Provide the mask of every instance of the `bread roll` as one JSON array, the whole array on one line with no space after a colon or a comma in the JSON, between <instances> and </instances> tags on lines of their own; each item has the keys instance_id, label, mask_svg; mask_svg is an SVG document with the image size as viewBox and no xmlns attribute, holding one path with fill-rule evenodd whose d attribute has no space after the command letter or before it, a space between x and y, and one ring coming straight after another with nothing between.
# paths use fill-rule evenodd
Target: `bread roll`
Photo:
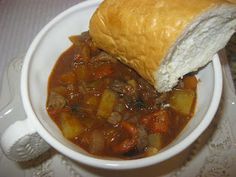
<instances>
[{"instance_id":1,"label":"bread roll","mask_svg":"<svg viewBox=\"0 0 236 177\"><path fill-rule=\"evenodd\" d=\"M179 79L189 72L196 71L201 67L207 64L212 58L217 51L224 47L232 35L235 31L236 23L236 5L226 0L104 0L93 15L90 21L89 32L93 40L98 47L115 56L121 61L137 71L140 75L148 81L160 92L165 92L170 90L177 84Z\"/></svg>"}]
</instances>

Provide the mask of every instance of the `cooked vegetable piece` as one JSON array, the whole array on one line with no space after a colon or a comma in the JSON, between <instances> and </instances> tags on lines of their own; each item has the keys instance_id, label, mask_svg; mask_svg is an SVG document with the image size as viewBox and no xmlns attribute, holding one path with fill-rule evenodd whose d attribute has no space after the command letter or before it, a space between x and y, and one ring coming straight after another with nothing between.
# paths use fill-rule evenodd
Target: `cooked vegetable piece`
<instances>
[{"instance_id":1,"label":"cooked vegetable piece","mask_svg":"<svg viewBox=\"0 0 236 177\"><path fill-rule=\"evenodd\" d=\"M93 153L97 153L103 150L105 144L105 140L102 132L98 130L94 130L92 133L91 138L91 143L89 144L90 150Z\"/></svg>"},{"instance_id":2,"label":"cooked vegetable piece","mask_svg":"<svg viewBox=\"0 0 236 177\"><path fill-rule=\"evenodd\" d=\"M117 154L121 154L126 153L130 151L135 148L136 144L137 144L137 140L134 138L130 138L132 139L126 139L119 144L118 144L112 148L113 152Z\"/></svg>"},{"instance_id":3,"label":"cooked vegetable piece","mask_svg":"<svg viewBox=\"0 0 236 177\"><path fill-rule=\"evenodd\" d=\"M81 133L82 133L84 128L78 118L75 117L69 113L65 112L63 112L60 117L61 123L61 129L63 134L65 138L72 139L79 135Z\"/></svg>"},{"instance_id":4,"label":"cooked vegetable piece","mask_svg":"<svg viewBox=\"0 0 236 177\"><path fill-rule=\"evenodd\" d=\"M112 112L110 116L108 117L107 121L112 124L115 125L119 123L122 119L121 115L117 112Z\"/></svg>"},{"instance_id":5,"label":"cooked vegetable piece","mask_svg":"<svg viewBox=\"0 0 236 177\"><path fill-rule=\"evenodd\" d=\"M103 93L100 101L97 113L97 116L104 118L108 118L111 114L116 101L116 95L112 90L108 89L106 89Z\"/></svg>"},{"instance_id":6,"label":"cooked vegetable piece","mask_svg":"<svg viewBox=\"0 0 236 177\"><path fill-rule=\"evenodd\" d=\"M196 96L194 91L192 90L183 90L177 89L173 91L171 96L170 99L170 106L175 110L181 113L182 114L186 115L190 115L193 104Z\"/></svg>"},{"instance_id":7,"label":"cooked vegetable piece","mask_svg":"<svg viewBox=\"0 0 236 177\"><path fill-rule=\"evenodd\" d=\"M154 147L158 150L160 150L162 146L162 140L161 136L163 136L159 133L154 133L156 134L149 134L148 137L148 141L150 146Z\"/></svg>"},{"instance_id":8,"label":"cooked vegetable piece","mask_svg":"<svg viewBox=\"0 0 236 177\"><path fill-rule=\"evenodd\" d=\"M151 156L156 154L157 152L158 154L158 149L154 147L148 147L145 152L146 156Z\"/></svg>"},{"instance_id":9,"label":"cooked vegetable piece","mask_svg":"<svg viewBox=\"0 0 236 177\"><path fill-rule=\"evenodd\" d=\"M137 82L133 79L129 80L126 82L129 84L135 89L137 88Z\"/></svg>"},{"instance_id":10,"label":"cooked vegetable piece","mask_svg":"<svg viewBox=\"0 0 236 177\"><path fill-rule=\"evenodd\" d=\"M197 85L198 82L196 77L194 76L187 76L183 78L184 88L187 89L192 89L192 90L196 89Z\"/></svg>"},{"instance_id":11,"label":"cooked vegetable piece","mask_svg":"<svg viewBox=\"0 0 236 177\"><path fill-rule=\"evenodd\" d=\"M81 44L81 41L79 35L73 35L69 37L69 40L74 44L78 46L82 45Z\"/></svg>"},{"instance_id":12,"label":"cooked vegetable piece","mask_svg":"<svg viewBox=\"0 0 236 177\"><path fill-rule=\"evenodd\" d=\"M129 137L127 138L126 138L121 142L113 146L112 150L117 154L121 154L126 153L130 151L135 148L138 142L137 136L138 132L137 127L134 125L126 121L122 121L120 124L120 128L122 128L122 131L126 132L125 134Z\"/></svg>"},{"instance_id":13,"label":"cooked vegetable piece","mask_svg":"<svg viewBox=\"0 0 236 177\"><path fill-rule=\"evenodd\" d=\"M76 76L74 72L66 72L68 73L64 73L61 77L61 81L66 84L75 84L76 82Z\"/></svg>"},{"instance_id":14,"label":"cooked vegetable piece","mask_svg":"<svg viewBox=\"0 0 236 177\"><path fill-rule=\"evenodd\" d=\"M87 80L89 77L88 68L87 70L86 66L82 65L77 66L75 69L74 67L74 72L75 70L77 80L80 80L78 81L83 80Z\"/></svg>"},{"instance_id":15,"label":"cooked vegetable piece","mask_svg":"<svg viewBox=\"0 0 236 177\"><path fill-rule=\"evenodd\" d=\"M109 64L105 64L97 68L94 74L94 76L96 79L100 79L107 76L111 75L113 72L112 66Z\"/></svg>"},{"instance_id":16,"label":"cooked vegetable piece","mask_svg":"<svg viewBox=\"0 0 236 177\"><path fill-rule=\"evenodd\" d=\"M131 123L130 123L126 121L122 121L120 125L127 133L130 133L128 134L132 137L136 137L136 136L138 132L137 127Z\"/></svg>"},{"instance_id":17,"label":"cooked vegetable piece","mask_svg":"<svg viewBox=\"0 0 236 177\"><path fill-rule=\"evenodd\" d=\"M169 129L169 126L170 122L168 112L165 110L161 109L146 115L141 118L141 123L147 128L149 132L154 133L167 133Z\"/></svg>"},{"instance_id":18,"label":"cooked vegetable piece","mask_svg":"<svg viewBox=\"0 0 236 177\"><path fill-rule=\"evenodd\" d=\"M85 102L86 104L94 107L98 105L99 99L99 97L95 96L92 95L92 96L87 97L85 100Z\"/></svg>"}]
</instances>

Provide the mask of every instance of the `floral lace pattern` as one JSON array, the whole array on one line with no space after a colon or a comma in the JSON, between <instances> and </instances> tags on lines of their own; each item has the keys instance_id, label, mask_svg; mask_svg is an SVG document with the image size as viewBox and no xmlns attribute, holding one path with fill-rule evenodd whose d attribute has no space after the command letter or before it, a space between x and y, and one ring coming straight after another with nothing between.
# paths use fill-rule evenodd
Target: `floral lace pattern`
<instances>
[{"instance_id":1,"label":"floral lace pattern","mask_svg":"<svg viewBox=\"0 0 236 177\"><path fill-rule=\"evenodd\" d=\"M217 177L221 176L222 177L226 177L230 176L230 168L233 168L235 161L232 157L236 155L236 148L234 144L233 146L233 139L231 135L229 122L226 120L222 120L222 122L218 125L214 134L211 138L208 143L209 155L206 157L204 162L197 177Z\"/></svg>"}]
</instances>

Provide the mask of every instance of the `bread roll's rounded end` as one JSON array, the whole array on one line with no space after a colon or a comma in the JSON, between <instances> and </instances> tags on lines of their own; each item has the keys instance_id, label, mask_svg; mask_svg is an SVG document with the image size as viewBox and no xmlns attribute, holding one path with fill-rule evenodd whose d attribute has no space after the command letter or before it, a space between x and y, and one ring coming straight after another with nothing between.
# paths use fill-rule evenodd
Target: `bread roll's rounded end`
<instances>
[{"instance_id":1,"label":"bread roll's rounded end","mask_svg":"<svg viewBox=\"0 0 236 177\"><path fill-rule=\"evenodd\" d=\"M98 47L116 57L121 61L137 71L140 75L153 85L159 92L165 92L170 90L177 84L179 79L189 72L196 71L201 67L207 64L220 49L224 47L234 32L236 27L236 5L223 0L207 0L203 1L193 0L151 0L147 1L131 0L105 0L99 7L93 15L90 21L89 32L93 40Z\"/></svg>"}]
</instances>

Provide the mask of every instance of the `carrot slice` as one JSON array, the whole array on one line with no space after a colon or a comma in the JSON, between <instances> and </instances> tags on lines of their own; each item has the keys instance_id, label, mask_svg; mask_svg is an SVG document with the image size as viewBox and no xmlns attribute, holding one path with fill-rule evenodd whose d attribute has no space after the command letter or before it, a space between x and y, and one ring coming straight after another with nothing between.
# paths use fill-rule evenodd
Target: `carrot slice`
<instances>
[{"instance_id":1,"label":"carrot slice","mask_svg":"<svg viewBox=\"0 0 236 177\"><path fill-rule=\"evenodd\" d=\"M163 110L160 110L153 112L141 118L141 123L152 133L167 133L169 129L169 116L167 111Z\"/></svg>"},{"instance_id":2,"label":"carrot slice","mask_svg":"<svg viewBox=\"0 0 236 177\"><path fill-rule=\"evenodd\" d=\"M185 77L184 77L183 81L184 85L184 89L188 89L195 90L197 86L198 81L196 77L194 76L187 76Z\"/></svg>"}]
</instances>

